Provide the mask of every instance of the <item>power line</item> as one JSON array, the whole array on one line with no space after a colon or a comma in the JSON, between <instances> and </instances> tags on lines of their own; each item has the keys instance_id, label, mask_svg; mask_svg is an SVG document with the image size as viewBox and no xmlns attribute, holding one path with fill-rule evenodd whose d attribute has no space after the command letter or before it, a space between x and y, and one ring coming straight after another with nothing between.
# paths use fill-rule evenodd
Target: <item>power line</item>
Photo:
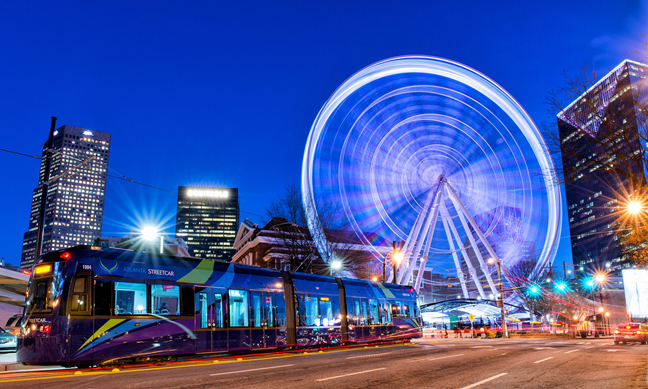
<instances>
[{"instance_id":1,"label":"power line","mask_svg":"<svg viewBox=\"0 0 648 389\"><path fill-rule=\"evenodd\" d=\"M133 180L123 175L111 168L108 169L112 170L121 175L121 177L116 175L108 174L106 176L113 178L132 183L150 188L177 195L178 193L173 191L151 185ZM31 158L41 159L43 158L36 155L30 155L10 150L4 149L0 149L0 151L6 152L14 154ZM267 219L267 216L260 215L250 212L239 209L240 212L259 217L263 219ZM72 158L79 159L73 156L71 156Z\"/></svg>"}]
</instances>

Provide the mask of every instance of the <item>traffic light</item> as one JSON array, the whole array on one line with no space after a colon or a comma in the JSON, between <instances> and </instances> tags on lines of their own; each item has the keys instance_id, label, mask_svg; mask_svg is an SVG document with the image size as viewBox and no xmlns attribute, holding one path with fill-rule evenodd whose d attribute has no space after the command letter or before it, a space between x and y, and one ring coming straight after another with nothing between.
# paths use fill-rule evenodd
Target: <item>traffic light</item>
<instances>
[{"instance_id":1,"label":"traffic light","mask_svg":"<svg viewBox=\"0 0 648 389\"><path fill-rule=\"evenodd\" d=\"M566 290L567 289L567 285L565 283L561 281L556 284L557 289L558 289L562 291Z\"/></svg>"},{"instance_id":2,"label":"traffic light","mask_svg":"<svg viewBox=\"0 0 648 389\"><path fill-rule=\"evenodd\" d=\"M538 294L538 290L539 291L537 287L535 286L533 286L529 288L529 291L531 295L535 295Z\"/></svg>"}]
</instances>

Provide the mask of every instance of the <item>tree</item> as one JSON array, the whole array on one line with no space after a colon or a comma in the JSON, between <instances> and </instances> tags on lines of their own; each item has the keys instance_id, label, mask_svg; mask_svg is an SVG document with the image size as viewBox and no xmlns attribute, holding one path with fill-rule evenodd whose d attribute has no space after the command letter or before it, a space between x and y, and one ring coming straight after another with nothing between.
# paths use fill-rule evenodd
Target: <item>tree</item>
<instances>
[{"instance_id":1,"label":"tree","mask_svg":"<svg viewBox=\"0 0 648 389\"><path fill-rule=\"evenodd\" d=\"M648 70L631 63L627 72L620 69L611 73L606 82L599 82L596 71L592 66L584 65L576 75L564 74L564 85L551 91L546 100L550 116L558 115L558 131L554 120L543 124L543 133L546 144L555 161L563 160L556 168L558 183L578 183L580 188L604 188L605 206L610 212L593 216L606 218L601 223L614 226L619 234L621 255L632 258L644 264L648 264L648 253L644 244L648 239L647 222L628 214L627 207L635 201L644 206L648 205L647 169L648 165L648 86ZM644 32L642 47L631 55L640 62L648 63L648 37Z\"/></svg>"},{"instance_id":2,"label":"tree","mask_svg":"<svg viewBox=\"0 0 648 389\"><path fill-rule=\"evenodd\" d=\"M381 265L358 239L340 205L335 203L322 201L317 204L317 213L306 209L299 188L293 184L286 187L283 194L279 199L272 201L266 209L267 215L271 218L281 218L285 220L283 225L277 225L278 239L290 262L292 270L329 274L331 262L336 261L342 261L342 268L341 275L367 279L371 279L381 273ZM308 226L319 227L309 230Z\"/></svg>"},{"instance_id":3,"label":"tree","mask_svg":"<svg viewBox=\"0 0 648 389\"><path fill-rule=\"evenodd\" d=\"M588 302L567 283L557 282L550 270L547 274L535 271L535 261L521 261L503 270L513 288L517 288L516 293L518 297L522 299L532 314L531 319L534 321L548 315L558 321L570 323L575 316L580 320L585 318L591 308ZM564 289L557 288L559 283L564 284Z\"/></svg>"}]
</instances>

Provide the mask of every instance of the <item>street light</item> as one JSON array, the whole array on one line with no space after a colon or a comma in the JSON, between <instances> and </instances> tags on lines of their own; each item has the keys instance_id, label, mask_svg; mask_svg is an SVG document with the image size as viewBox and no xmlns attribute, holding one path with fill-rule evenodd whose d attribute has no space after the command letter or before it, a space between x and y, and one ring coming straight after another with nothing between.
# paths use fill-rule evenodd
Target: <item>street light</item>
<instances>
[{"instance_id":1,"label":"street light","mask_svg":"<svg viewBox=\"0 0 648 389\"><path fill-rule=\"evenodd\" d=\"M146 226L141 229L140 234L142 239L146 241L152 242L157 239L158 235L160 238L160 254L163 254L163 246L164 238L162 234L158 231L158 229L153 226Z\"/></svg>"},{"instance_id":2,"label":"street light","mask_svg":"<svg viewBox=\"0 0 648 389\"><path fill-rule=\"evenodd\" d=\"M498 276L498 281L499 291L498 295L499 303L501 309L501 313L503 334L503 338L508 338L508 333L505 314L504 309L504 305L503 292L505 291L503 288L501 276L501 260L496 261L492 257L488 259L487 263L491 265L495 262L497 264ZM513 288L508 290L516 289L520 288Z\"/></svg>"},{"instance_id":3,"label":"street light","mask_svg":"<svg viewBox=\"0 0 648 389\"><path fill-rule=\"evenodd\" d=\"M383 261L383 274L382 283L386 282L386 268L387 258L391 252L392 255L393 271L393 283L397 283L397 269L404 257L404 253L401 252L397 241L393 241L393 248L385 255L385 259Z\"/></svg>"},{"instance_id":4,"label":"street light","mask_svg":"<svg viewBox=\"0 0 648 389\"><path fill-rule=\"evenodd\" d=\"M333 275L333 271L337 271L336 272L342 268L342 261L336 259L336 260L331 261L330 268L331 272L331 276Z\"/></svg>"},{"instance_id":5,"label":"street light","mask_svg":"<svg viewBox=\"0 0 648 389\"><path fill-rule=\"evenodd\" d=\"M627 206L628 213L635 214L635 215L642 211L643 206L640 202L636 201L630 201Z\"/></svg>"}]
</instances>

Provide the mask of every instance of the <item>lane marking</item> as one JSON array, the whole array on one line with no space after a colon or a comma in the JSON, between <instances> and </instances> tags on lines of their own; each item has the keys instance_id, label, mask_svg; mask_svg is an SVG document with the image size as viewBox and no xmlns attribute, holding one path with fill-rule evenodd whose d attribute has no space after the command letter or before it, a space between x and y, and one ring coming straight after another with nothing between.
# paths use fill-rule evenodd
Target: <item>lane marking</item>
<instances>
[{"instance_id":1,"label":"lane marking","mask_svg":"<svg viewBox=\"0 0 648 389\"><path fill-rule=\"evenodd\" d=\"M231 372L227 372L221 373L210 374L210 376L216 376L223 375L240 373L247 372L272 369L287 367L294 366L294 364L289 364L291 365L285 365L269 367L252 369L243 370Z\"/></svg>"},{"instance_id":2,"label":"lane marking","mask_svg":"<svg viewBox=\"0 0 648 389\"><path fill-rule=\"evenodd\" d=\"M494 346L471 346L473 347L469 347L472 348L490 348Z\"/></svg>"},{"instance_id":3,"label":"lane marking","mask_svg":"<svg viewBox=\"0 0 648 389\"><path fill-rule=\"evenodd\" d=\"M578 342L580 343L576 343L579 344L584 344L586 342Z\"/></svg>"},{"instance_id":4,"label":"lane marking","mask_svg":"<svg viewBox=\"0 0 648 389\"><path fill-rule=\"evenodd\" d=\"M580 350L577 349L573 349L575 350L571 350L564 353L570 353L575 352Z\"/></svg>"},{"instance_id":5,"label":"lane marking","mask_svg":"<svg viewBox=\"0 0 648 389\"><path fill-rule=\"evenodd\" d=\"M613 349L609 349L606 351L611 352L616 352L620 350Z\"/></svg>"},{"instance_id":6,"label":"lane marking","mask_svg":"<svg viewBox=\"0 0 648 389\"><path fill-rule=\"evenodd\" d=\"M553 359L553 357L549 357L535 362L533 363L540 363L548 360Z\"/></svg>"},{"instance_id":7,"label":"lane marking","mask_svg":"<svg viewBox=\"0 0 648 389\"><path fill-rule=\"evenodd\" d=\"M442 359L451 358L464 355L465 354L457 354L456 355L446 356L444 357L432 358L427 359L431 361L434 360L438 360Z\"/></svg>"},{"instance_id":8,"label":"lane marking","mask_svg":"<svg viewBox=\"0 0 648 389\"><path fill-rule=\"evenodd\" d=\"M364 355L351 357L345 358L347 359L364 358L379 356L390 354L390 352L385 352L387 353L381 353L368 355Z\"/></svg>"},{"instance_id":9,"label":"lane marking","mask_svg":"<svg viewBox=\"0 0 648 389\"><path fill-rule=\"evenodd\" d=\"M473 388L482 384L501 377L508 374L509 373L501 373L486 379L478 382L471 385L466 386L460 389L468 389Z\"/></svg>"},{"instance_id":10,"label":"lane marking","mask_svg":"<svg viewBox=\"0 0 648 389\"><path fill-rule=\"evenodd\" d=\"M535 350L539 350L552 349L556 349L552 347L540 347L538 348L534 348Z\"/></svg>"},{"instance_id":11,"label":"lane marking","mask_svg":"<svg viewBox=\"0 0 648 389\"><path fill-rule=\"evenodd\" d=\"M330 377L316 380L316 382L319 382L333 379L345 377L355 375L367 373L377 371L384 370L387 368L377 368L379 369L375 369L364 371L352 373L347 374L338 376Z\"/></svg>"}]
</instances>

